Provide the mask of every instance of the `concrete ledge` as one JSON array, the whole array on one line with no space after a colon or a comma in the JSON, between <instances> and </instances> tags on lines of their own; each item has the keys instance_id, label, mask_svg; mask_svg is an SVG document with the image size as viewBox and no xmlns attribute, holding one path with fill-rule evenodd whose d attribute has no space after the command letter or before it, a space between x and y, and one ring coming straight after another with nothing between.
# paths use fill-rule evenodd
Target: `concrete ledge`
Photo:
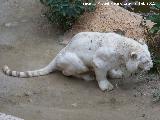
<instances>
[{"instance_id":1,"label":"concrete ledge","mask_svg":"<svg viewBox=\"0 0 160 120\"><path fill-rule=\"evenodd\" d=\"M10 115L7 115L3 113L0 113L0 120L25 120L20 118Z\"/></svg>"}]
</instances>

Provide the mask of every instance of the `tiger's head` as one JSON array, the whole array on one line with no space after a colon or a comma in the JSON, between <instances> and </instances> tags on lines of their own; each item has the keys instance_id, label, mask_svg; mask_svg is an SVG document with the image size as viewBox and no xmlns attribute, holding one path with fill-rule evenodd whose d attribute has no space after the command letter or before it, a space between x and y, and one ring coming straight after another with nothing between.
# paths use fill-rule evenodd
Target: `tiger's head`
<instances>
[{"instance_id":1,"label":"tiger's head","mask_svg":"<svg viewBox=\"0 0 160 120\"><path fill-rule=\"evenodd\" d=\"M153 64L150 53L148 49L148 46L145 44L143 44L142 47L143 48L137 51L132 52L130 53L128 62L126 63L126 67L129 72L135 72L140 70L141 71L146 71L150 70L153 66Z\"/></svg>"}]
</instances>

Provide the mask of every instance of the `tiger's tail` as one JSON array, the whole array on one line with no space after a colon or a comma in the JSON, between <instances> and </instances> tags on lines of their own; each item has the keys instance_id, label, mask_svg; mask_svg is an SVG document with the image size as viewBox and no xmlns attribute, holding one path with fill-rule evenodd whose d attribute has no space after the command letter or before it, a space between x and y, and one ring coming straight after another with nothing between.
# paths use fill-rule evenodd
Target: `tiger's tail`
<instances>
[{"instance_id":1,"label":"tiger's tail","mask_svg":"<svg viewBox=\"0 0 160 120\"><path fill-rule=\"evenodd\" d=\"M54 60L45 67L41 69L31 71L27 71L23 72L15 71L11 70L7 65L4 65L2 69L5 74L9 76L11 76L25 78L33 77L46 75L56 70L56 67L55 60Z\"/></svg>"}]
</instances>

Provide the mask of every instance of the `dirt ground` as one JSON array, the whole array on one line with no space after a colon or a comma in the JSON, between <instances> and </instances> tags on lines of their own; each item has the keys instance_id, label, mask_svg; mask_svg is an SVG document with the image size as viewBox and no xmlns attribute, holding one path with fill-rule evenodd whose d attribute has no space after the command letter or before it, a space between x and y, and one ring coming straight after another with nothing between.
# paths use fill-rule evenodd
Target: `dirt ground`
<instances>
[{"instance_id":1,"label":"dirt ground","mask_svg":"<svg viewBox=\"0 0 160 120\"><path fill-rule=\"evenodd\" d=\"M13 115L28 120L160 120L159 110L160 112L160 104L152 102L152 94L160 85L160 80L152 76L147 76L137 79L130 78L123 81L124 82L119 82L119 80L112 80L111 82L115 85L115 89L110 92L103 92L99 90L96 81L90 82L86 82L82 80L70 77L66 77L57 72L46 76L30 78L18 78L6 76L0 70L0 112ZM53 26L49 24L42 14L42 7L38 0L0 0L0 64L1 68L5 63L15 70L31 70L43 67L51 61L58 52L58 51L65 46L59 44L62 34Z\"/></svg>"}]
</instances>

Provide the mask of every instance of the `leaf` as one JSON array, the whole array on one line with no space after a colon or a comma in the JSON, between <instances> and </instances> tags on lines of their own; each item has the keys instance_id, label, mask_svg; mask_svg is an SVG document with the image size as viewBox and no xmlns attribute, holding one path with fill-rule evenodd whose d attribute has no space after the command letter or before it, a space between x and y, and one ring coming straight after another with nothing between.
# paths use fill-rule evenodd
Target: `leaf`
<instances>
[{"instance_id":1,"label":"leaf","mask_svg":"<svg viewBox=\"0 0 160 120\"><path fill-rule=\"evenodd\" d=\"M160 2L155 2L155 3L154 7L158 9L160 9Z\"/></svg>"},{"instance_id":2,"label":"leaf","mask_svg":"<svg viewBox=\"0 0 160 120\"><path fill-rule=\"evenodd\" d=\"M153 27L148 31L153 34L159 31L160 28L158 27Z\"/></svg>"},{"instance_id":3,"label":"leaf","mask_svg":"<svg viewBox=\"0 0 160 120\"><path fill-rule=\"evenodd\" d=\"M158 60L157 59L156 64L160 64L160 60Z\"/></svg>"},{"instance_id":4,"label":"leaf","mask_svg":"<svg viewBox=\"0 0 160 120\"><path fill-rule=\"evenodd\" d=\"M41 3L44 4L44 0L40 0Z\"/></svg>"},{"instance_id":5,"label":"leaf","mask_svg":"<svg viewBox=\"0 0 160 120\"><path fill-rule=\"evenodd\" d=\"M82 9L86 8L82 5L77 6L81 9Z\"/></svg>"},{"instance_id":6,"label":"leaf","mask_svg":"<svg viewBox=\"0 0 160 120\"><path fill-rule=\"evenodd\" d=\"M160 25L160 14L157 14L155 15L150 16L146 19L148 19L157 24Z\"/></svg>"},{"instance_id":7,"label":"leaf","mask_svg":"<svg viewBox=\"0 0 160 120\"><path fill-rule=\"evenodd\" d=\"M49 5L52 4L53 0L47 0L47 4Z\"/></svg>"},{"instance_id":8,"label":"leaf","mask_svg":"<svg viewBox=\"0 0 160 120\"><path fill-rule=\"evenodd\" d=\"M47 5L47 0L40 0L41 3L47 6L48 4Z\"/></svg>"}]
</instances>

